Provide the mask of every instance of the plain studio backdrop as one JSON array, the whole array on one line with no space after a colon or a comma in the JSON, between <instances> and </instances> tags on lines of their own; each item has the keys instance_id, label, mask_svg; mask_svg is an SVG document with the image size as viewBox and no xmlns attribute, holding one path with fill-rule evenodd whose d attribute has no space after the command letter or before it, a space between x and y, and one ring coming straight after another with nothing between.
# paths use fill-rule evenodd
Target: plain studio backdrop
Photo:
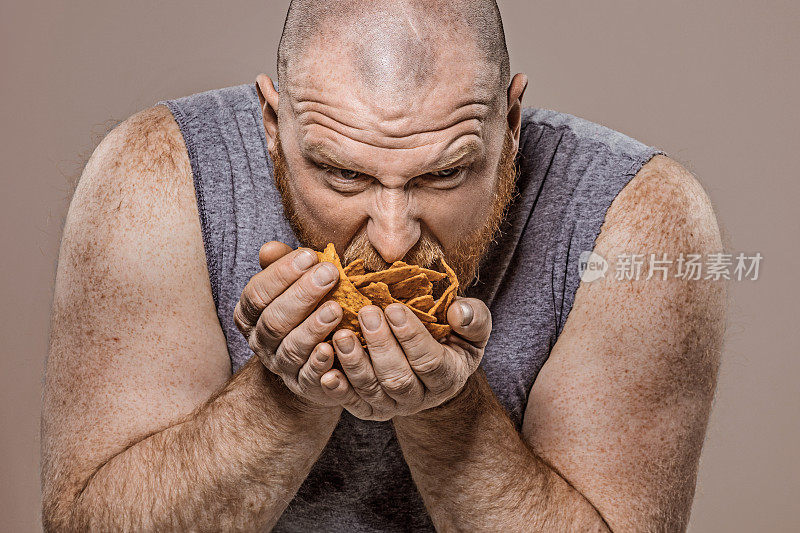
<instances>
[{"instance_id":1,"label":"plain studio backdrop","mask_svg":"<svg viewBox=\"0 0 800 533\"><path fill-rule=\"evenodd\" d=\"M793 509L800 493L798 376L800 372L797 293L800 178L795 160L800 150L800 2L779 2L549 1L501 1L513 72L525 72L531 77L524 104L567 112L611 127L665 151L694 172L711 196L731 251L763 254L758 280L733 282L729 324L718 390L702 459L690 531L800 531L800 515ZM72 188L89 154L106 132L118 122L159 100L252 81L259 72L275 74L275 55L288 1L247 1L201 2L184 0L124 2L4 2L0 8L0 65L2 182L0 248L2 271L0 394L0 531L40 530L39 460L41 391L58 246Z\"/></svg>"}]
</instances>

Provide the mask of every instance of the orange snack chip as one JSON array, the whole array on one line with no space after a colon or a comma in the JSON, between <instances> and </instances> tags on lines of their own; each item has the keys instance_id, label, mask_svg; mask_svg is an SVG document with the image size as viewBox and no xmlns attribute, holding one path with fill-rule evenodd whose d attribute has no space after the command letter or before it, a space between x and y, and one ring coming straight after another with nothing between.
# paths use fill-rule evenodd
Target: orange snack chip
<instances>
[{"instance_id":1,"label":"orange snack chip","mask_svg":"<svg viewBox=\"0 0 800 533\"><path fill-rule=\"evenodd\" d=\"M419 296L432 294L433 284L423 272L419 274L393 284L391 287L391 295L398 299L407 299Z\"/></svg>"},{"instance_id":2,"label":"orange snack chip","mask_svg":"<svg viewBox=\"0 0 800 533\"><path fill-rule=\"evenodd\" d=\"M357 259L345 267L344 268L344 272L349 276L363 275L366 274L364 263L363 259Z\"/></svg>"},{"instance_id":3,"label":"orange snack chip","mask_svg":"<svg viewBox=\"0 0 800 533\"><path fill-rule=\"evenodd\" d=\"M416 297L410 299L405 302L407 306L417 309L421 311L427 312L434 306L435 302L433 295L427 294L425 295Z\"/></svg>"},{"instance_id":4,"label":"orange snack chip","mask_svg":"<svg viewBox=\"0 0 800 533\"><path fill-rule=\"evenodd\" d=\"M445 261L441 260L444 272L396 261L389 268L375 272L366 271L363 260L359 259L344 267L332 243L327 245L323 252L317 252L319 260L331 262L339 271L340 279L320 304L330 300L336 301L343 308L343 318L338 327L353 330L362 345L366 348L357 315L360 309L366 305L375 305L383 309L394 303L404 303L421 321L436 340L441 341L450 333L451 329L446 320L446 310L455 298L458 287L458 281L454 272Z\"/></svg>"}]
</instances>

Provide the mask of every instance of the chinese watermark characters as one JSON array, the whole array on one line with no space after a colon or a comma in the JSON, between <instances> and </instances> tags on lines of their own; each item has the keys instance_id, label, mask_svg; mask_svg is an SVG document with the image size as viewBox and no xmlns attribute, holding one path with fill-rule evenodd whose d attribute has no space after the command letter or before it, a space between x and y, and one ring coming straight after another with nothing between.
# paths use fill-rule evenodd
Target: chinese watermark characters
<instances>
[{"instance_id":1,"label":"chinese watermark characters","mask_svg":"<svg viewBox=\"0 0 800 533\"><path fill-rule=\"evenodd\" d=\"M620 281L678 278L685 280L705 280L718 281L722 280L755 281L759 278L759 270L763 257L759 251L750 256L742 252L735 254L731 253L687 254L682 253L670 258L667 253L633 254L619 254L611 267L607 260L595 252L583 251L579 258L579 271L580 279L585 282L592 282L612 274L615 280Z\"/></svg>"}]
</instances>

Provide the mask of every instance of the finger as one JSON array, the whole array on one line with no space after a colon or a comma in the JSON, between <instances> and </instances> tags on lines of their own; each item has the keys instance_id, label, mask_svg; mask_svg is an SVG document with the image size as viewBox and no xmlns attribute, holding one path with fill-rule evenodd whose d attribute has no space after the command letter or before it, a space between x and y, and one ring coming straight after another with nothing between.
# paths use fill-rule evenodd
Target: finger
<instances>
[{"instance_id":1,"label":"finger","mask_svg":"<svg viewBox=\"0 0 800 533\"><path fill-rule=\"evenodd\" d=\"M335 266L327 261L317 265L304 275L276 298L265 308L259 317L252 335L256 339L249 339L252 347L253 343L262 349L275 350L286 335L308 317L308 316L332 287L338 279L339 273Z\"/></svg>"},{"instance_id":2,"label":"finger","mask_svg":"<svg viewBox=\"0 0 800 533\"><path fill-rule=\"evenodd\" d=\"M324 374L320 379L324 393L330 398L340 404L352 414L358 418L366 420L371 418L374 414L374 410L372 406L361 398L355 391L344 374L337 369L332 369Z\"/></svg>"},{"instance_id":3,"label":"finger","mask_svg":"<svg viewBox=\"0 0 800 533\"><path fill-rule=\"evenodd\" d=\"M298 375L298 382L302 389L307 390L311 388L319 387L322 376L332 368L334 359L334 351L330 344L322 342L315 347L305 364L301 368Z\"/></svg>"},{"instance_id":4,"label":"finger","mask_svg":"<svg viewBox=\"0 0 800 533\"><path fill-rule=\"evenodd\" d=\"M482 300L471 298L457 298L453 304L448 308L447 315L447 319L456 334L468 341L474 346L481 348L485 347L489 339L492 327L491 312Z\"/></svg>"},{"instance_id":5,"label":"finger","mask_svg":"<svg viewBox=\"0 0 800 533\"><path fill-rule=\"evenodd\" d=\"M451 353L429 333L420 320L403 304L392 304L386 308L386 315L391 326L393 333L403 350L411 368L425 386L430 390L436 393L449 388L456 381L458 366Z\"/></svg>"},{"instance_id":6,"label":"finger","mask_svg":"<svg viewBox=\"0 0 800 533\"><path fill-rule=\"evenodd\" d=\"M342 315L342 309L338 303L331 301L324 304L307 318L297 327L291 330L283 339L276 350L277 370L281 374L285 373L297 376L300 369L308 360L309 353L333 331L341 319Z\"/></svg>"},{"instance_id":7,"label":"finger","mask_svg":"<svg viewBox=\"0 0 800 533\"><path fill-rule=\"evenodd\" d=\"M368 354L364 351L353 332L349 330L343 329L333 334L333 345L342 368L349 382L358 395L366 401L374 405L382 403L388 406L394 406L396 402L382 390L374 371Z\"/></svg>"},{"instance_id":8,"label":"finger","mask_svg":"<svg viewBox=\"0 0 800 533\"><path fill-rule=\"evenodd\" d=\"M421 401L424 396L424 386L417 376L409 363L408 354L395 337L383 313L377 306L366 306L359 311L359 319L363 335L368 347L370 360L376 377L383 391L395 400L405 403ZM394 304L386 308L388 313L391 308L395 318L400 319L400 314L405 318L406 305ZM444 347L434 340L420 322L423 331L440 350ZM408 321L404 321L405 328L409 328ZM394 313L399 309L399 313Z\"/></svg>"},{"instance_id":9,"label":"finger","mask_svg":"<svg viewBox=\"0 0 800 533\"><path fill-rule=\"evenodd\" d=\"M263 244L259 251L259 263L261 268L264 269L277 260L287 254L292 252L292 248L284 243L277 241L271 241Z\"/></svg>"},{"instance_id":10,"label":"finger","mask_svg":"<svg viewBox=\"0 0 800 533\"><path fill-rule=\"evenodd\" d=\"M263 310L277 297L309 270L318 262L316 253L312 250L301 248L280 258L263 270L252 277L246 285L234 310L234 321L241 332L247 336L255 325Z\"/></svg>"}]
</instances>

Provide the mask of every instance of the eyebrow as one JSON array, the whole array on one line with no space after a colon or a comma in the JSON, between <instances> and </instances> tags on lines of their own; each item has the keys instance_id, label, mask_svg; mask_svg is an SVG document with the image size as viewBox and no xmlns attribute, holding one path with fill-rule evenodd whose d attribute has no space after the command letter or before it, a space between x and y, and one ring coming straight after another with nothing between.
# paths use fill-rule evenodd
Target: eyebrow
<instances>
[{"instance_id":1,"label":"eyebrow","mask_svg":"<svg viewBox=\"0 0 800 533\"><path fill-rule=\"evenodd\" d=\"M448 168L480 151L480 149L474 142L470 142L462 145L450 155L439 159L436 166L442 169Z\"/></svg>"},{"instance_id":2,"label":"eyebrow","mask_svg":"<svg viewBox=\"0 0 800 533\"><path fill-rule=\"evenodd\" d=\"M326 160L335 166L346 169L349 169L352 165L347 163L342 160L332 151L326 145L313 145L308 147L307 152L308 154L313 156L315 155L319 158Z\"/></svg>"},{"instance_id":3,"label":"eyebrow","mask_svg":"<svg viewBox=\"0 0 800 533\"><path fill-rule=\"evenodd\" d=\"M442 157L435 162L436 169L444 169L448 168L480 151L480 149L474 142L470 142L461 146L450 155ZM359 169L353 167L352 163L349 163L339 158L337 154L324 145L312 145L307 150L308 154L324 160L339 168L358 171Z\"/></svg>"}]
</instances>

